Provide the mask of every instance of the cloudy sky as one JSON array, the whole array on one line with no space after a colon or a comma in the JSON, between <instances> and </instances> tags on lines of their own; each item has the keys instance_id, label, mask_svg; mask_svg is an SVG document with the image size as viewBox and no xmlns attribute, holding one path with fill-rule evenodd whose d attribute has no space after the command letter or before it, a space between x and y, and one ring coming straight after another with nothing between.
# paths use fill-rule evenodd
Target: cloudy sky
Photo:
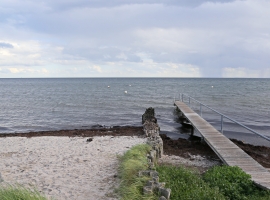
<instances>
[{"instance_id":1,"label":"cloudy sky","mask_svg":"<svg viewBox=\"0 0 270 200\"><path fill-rule=\"evenodd\" d=\"M255 77L270 78L270 0L264 0L128 0L0 0L0 78L11 77Z\"/></svg>"}]
</instances>

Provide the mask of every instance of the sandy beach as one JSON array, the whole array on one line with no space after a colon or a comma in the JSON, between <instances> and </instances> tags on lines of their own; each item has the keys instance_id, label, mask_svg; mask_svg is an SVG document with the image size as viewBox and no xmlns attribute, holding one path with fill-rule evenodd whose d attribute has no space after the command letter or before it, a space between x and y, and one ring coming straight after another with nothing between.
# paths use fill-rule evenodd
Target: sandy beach
<instances>
[{"instance_id":1,"label":"sandy beach","mask_svg":"<svg viewBox=\"0 0 270 200\"><path fill-rule=\"evenodd\" d=\"M65 130L23 133L5 134L0 134L0 172L6 183L18 183L35 186L49 197L53 197L57 200L68 199L75 200L118 199L117 195L114 193L114 189L118 186L119 182L117 175L118 161L117 156L121 155L134 145L147 142L146 141L142 127L114 127L110 128L103 128L79 130ZM200 140L191 140L181 139L173 140L165 135L161 134L163 140L164 156L158 161L161 163L186 166L197 170L202 173L211 166L222 164L219 159L209 146L200 142ZM270 147L257 146L246 144L241 141L232 140L236 144L266 168L270 168ZM94 139L90 143L86 140L90 138Z\"/></svg>"},{"instance_id":2,"label":"sandy beach","mask_svg":"<svg viewBox=\"0 0 270 200\"><path fill-rule=\"evenodd\" d=\"M20 184L37 186L37 188L48 196L53 197L58 200L77 200L106 199L117 199L113 191L118 184L117 174L118 162L117 156L121 155L133 146L137 144L145 143L147 139L134 136L107 136L93 137L93 141L87 142L88 138L78 137L52 137L46 136L44 137L35 137L31 138L21 137L14 137L0 138L0 171L5 182L10 183L20 183Z\"/></svg>"}]
</instances>

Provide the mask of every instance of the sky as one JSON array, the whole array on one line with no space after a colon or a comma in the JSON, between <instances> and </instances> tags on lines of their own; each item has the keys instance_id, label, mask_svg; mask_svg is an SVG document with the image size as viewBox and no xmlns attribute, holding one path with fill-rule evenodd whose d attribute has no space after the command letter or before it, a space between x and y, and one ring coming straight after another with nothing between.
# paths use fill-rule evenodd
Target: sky
<instances>
[{"instance_id":1,"label":"sky","mask_svg":"<svg viewBox=\"0 0 270 200\"><path fill-rule=\"evenodd\" d=\"M5 0L0 0L0 78L43 77L180 77L255 78L270 78L270 0L135 0Z\"/></svg>"}]
</instances>

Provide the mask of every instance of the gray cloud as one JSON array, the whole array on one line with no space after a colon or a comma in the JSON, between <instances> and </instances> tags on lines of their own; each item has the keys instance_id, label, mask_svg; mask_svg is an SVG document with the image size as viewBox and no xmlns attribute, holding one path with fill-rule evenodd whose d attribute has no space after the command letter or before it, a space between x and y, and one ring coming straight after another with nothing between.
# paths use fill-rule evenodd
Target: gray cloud
<instances>
[{"instance_id":1,"label":"gray cloud","mask_svg":"<svg viewBox=\"0 0 270 200\"><path fill-rule=\"evenodd\" d=\"M0 48L13 48L13 45L8 43L0 42Z\"/></svg>"},{"instance_id":2,"label":"gray cloud","mask_svg":"<svg viewBox=\"0 0 270 200\"><path fill-rule=\"evenodd\" d=\"M111 1L103 0L92 0L66 1L56 1L50 0L52 1L46 1L48 6L55 9L60 10L67 10L76 8L80 7L103 8L115 7L127 5L137 5L144 4L142 5L148 4L152 5L155 4L159 4L167 6L175 6L194 7L199 6L203 4L208 2L217 3L226 3L235 1L237 0L158 0L160 1L152 0L132 0L128 1L124 0L109 0Z\"/></svg>"},{"instance_id":3,"label":"gray cloud","mask_svg":"<svg viewBox=\"0 0 270 200\"><path fill-rule=\"evenodd\" d=\"M115 69L120 66L129 65L130 71L143 68L152 65L148 72L154 68L155 64L161 68L170 64L198 67L202 76L213 77L221 77L225 68L241 68L248 70L268 70L270 43L270 27L267 26L270 15L267 9L270 4L264 0L253 1L213 0L184 0L180 1L172 0L162 1L146 0L132 1L118 0L107 1L103 0L88 1L84 0L61 0L57 1L47 0L42 3L35 1L28 1L24 4L20 1L11 4L10 1L4 1L0 10L0 29L5 31L0 32L0 38L11 43L0 43L0 47L11 51L7 56L19 55L30 59L23 66L27 65L32 66L34 62L29 62L35 58L40 66L45 63L64 66L75 66L79 63L83 65L93 65L97 63L103 67L109 62L113 62ZM12 58L6 56L7 63L12 66ZM34 41L35 50L29 45L29 41ZM19 45L8 47L2 44L12 44ZM25 44L22 49L21 42Z\"/></svg>"}]
</instances>

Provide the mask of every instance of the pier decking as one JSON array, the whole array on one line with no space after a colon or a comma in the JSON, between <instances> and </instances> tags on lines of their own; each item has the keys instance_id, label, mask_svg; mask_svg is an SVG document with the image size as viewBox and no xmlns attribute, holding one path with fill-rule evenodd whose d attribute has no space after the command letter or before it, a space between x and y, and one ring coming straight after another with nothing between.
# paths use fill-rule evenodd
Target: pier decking
<instances>
[{"instance_id":1,"label":"pier decking","mask_svg":"<svg viewBox=\"0 0 270 200\"><path fill-rule=\"evenodd\" d=\"M175 105L179 108L182 113L189 121L194 128L201 134L205 141L225 164L231 166L237 166L239 167L248 174L251 175L251 178L255 184L262 188L270 190L270 172L262 166L241 149L230 140L217 130L214 127L201 117L184 103L180 101L175 101Z\"/></svg>"}]
</instances>

